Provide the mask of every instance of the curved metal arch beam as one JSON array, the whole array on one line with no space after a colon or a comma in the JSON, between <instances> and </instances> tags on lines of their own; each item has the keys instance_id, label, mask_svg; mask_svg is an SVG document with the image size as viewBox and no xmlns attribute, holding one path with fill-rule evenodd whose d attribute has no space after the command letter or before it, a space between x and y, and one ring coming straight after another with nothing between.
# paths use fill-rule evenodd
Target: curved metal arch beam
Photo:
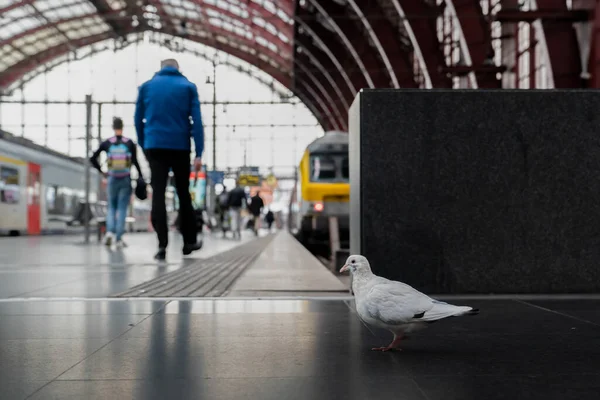
<instances>
[{"instance_id":1,"label":"curved metal arch beam","mask_svg":"<svg viewBox=\"0 0 600 400\"><path fill-rule=\"evenodd\" d=\"M62 43L46 50L40 53L34 58L28 58L19 62L0 74L0 88L7 87L31 70L35 69L38 65L46 63L72 50L72 46L79 48L112 38L112 31L109 30L102 33ZM230 45L219 42L214 42L208 39L189 35L187 39L213 47L239 58L249 63L266 72L286 87L291 88L291 78L290 74L275 68L269 63L265 62L257 56L242 51ZM162 32L173 36L177 36L172 33L168 32Z\"/></svg>"},{"instance_id":2,"label":"curved metal arch beam","mask_svg":"<svg viewBox=\"0 0 600 400\"><path fill-rule=\"evenodd\" d=\"M329 126L339 129L338 123L331 111L330 104L324 101L322 97L314 90L308 82L306 82L301 74L295 74L295 83L294 87L297 87L300 83L305 90L307 94L317 103L327 119Z\"/></svg>"},{"instance_id":3,"label":"curved metal arch beam","mask_svg":"<svg viewBox=\"0 0 600 400\"><path fill-rule=\"evenodd\" d=\"M448 88L452 86L452 80L440 71L440 67L447 65L437 35L436 19L437 13L436 8L425 3L424 0L392 0L395 8L398 14L403 21L413 45L414 50L421 66L426 81L432 88Z\"/></svg>"},{"instance_id":4,"label":"curved metal arch beam","mask_svg":"<svg viewBox=\"0 0 600 400\"><path fill-rule=\"evenodd\" d=\"M212 10L217 12L231 20L233 20L248 27L249 31L253 33L256 37L256 33L271 43L282 49L288 47L292 47L292 43L293 35L289 36L285 35L288 39L289 43L284 42L276 35L264 28L256 24L252 23L249 24L246 18L241 17L230 11L217 6L197 0L193 0L193 2L203 8ZM194 21L198 24L204 25L204 22L197 19L182 18L170 15L171 19L190 21ZM215 18L208 15L207 18Z\"/></svg>"},{"instance_id":5,"label":"curved metal arch beam","mask_svg":"<svg viewBox=\"0 0 600 400\"><path fill-rule=\"evenodd\" d=\"M543 34L543 42L539 44L546 47L549 61L549 65L555 88L582 88L581 72L582 71L580 46L577 39L577 35L572 22L566 21L561 21L543 20L542 22L536 21L534 25L541 26ZM568 10L565 0L538 0L534 2L535 8L546 10L559 10L564 11ZM597 3L596 8L600 7Z\"/></svg>"},{"instance_id":6,"label":"curved metal arch beam","mask_svg":"<svg viewBox=\"0 0 600 400\"><path fill-rule=\"evenodd\" d=\"M281 82L282 75L290 75L293 64L291 60L286 60L266 48L264 52L258 51L255 56L237 49L236 54L230 53L236 47L230 44L225 44L217 40L209 40L193 35L187 35L188 39L214 47L237 56L241 53L250 57L253 60L244 59L269 73ZM61 50L57 56L69 51L74 47L81 47L76 44L80 40L72 40L69 42L64 42L58 45L26 58L11 66L5 71L0 74L0 86L9 84L16 80L35 67L35 63L41 63L50 61L44 58L46 54L54 54L54 48L63 49L62 45L66 46L66 51ZM217 30L217 32L207 31L213 34L217 33L228 38L234 38L239 39L230 43L238 44L242 44L250 48L254 48L253 43L247 39L224 30ZM285 72L280 70L261 58L261 54L276 61L280 68L287 67ZM158 31L175 36L179 36L176 32L172 32L166 29ZM287 86L284 82L288 82L291 77L284 80L282 83ZM109 30L102 33L110 33L112 38L112 31ZM275 69L278 71L277 76L273 75ZM84 39L83 44L87 45ZM40 61L40 57L45 60ZM7 75L12 78L6 78Z\"/></svg>"},{"instance_id":7,"label":"curved metal arch beam","mask_svg":"<svg viewBox=\"0 0 600 400\"><path fill-rule=\"evenodd\" d=\"M289 60L282 57L268 48L246 38L236 33L211 24L206 24L199 20L195 19L187 19L186 21L203 28L210 33L216 33L225 36L229 36L238 38L246 45L253 47L255 43L267 52L282 66L291 64L291 54L293 47L293 43L286 44L280 39L262 28L258 27L251 33L259 32L262 37L269 41L275 45L282 46L279 50L289 49ZM19 39L32 35L45 29L51 28L51 25L42 25L37 27L24 31L14 36L0 42L0 46L10 45ZM98 13L91 13L63 19L56 21L55 24L61 24L82 21L86 19L96 17ZM126 21L130 20L131 16L120 16L118 11L109 14L105 14L105 19L112 21ZM163 11L162 16L166 18L172 18ZM164 30L174 31L175 27L171 26ZM53 34L45 37L55 36L56 32L53 31Z\"/></svg>"},{"instance_id":8,"label":"curved metal arch beam","mask_svg":"<svg viewBox=\"0 0 600 400\"><path fill-rule=\"evenodd\" d=\"M113 37L113 32L109 30L102 33L74 40L70 42L64 42L37 54L35 58L33 57L26 58L8 68L0 74L0 89L7 88L15 81L40 65L49 62L62 55L71 51L71 46L84 47Z\"/></svg>"},{"instance_id":9,"label":"curved metal arch beam","mask_svg":"<svg viewBox=\"0 0 600 400\"><path fill-rule=\"evenodd\" d=\"M300 58L301 57L295 57L295 63L300 69L311 81L319 90L321 94L325 99L332 109L336 117L334 121L337 128L341 127L346 128L346 126L336 103L321 83L304 64ZM295 75L297 78L298 74L296 71Z\"/></svg>"},{"instance_id":10,"label":"curved metal arch beam","mask_svg":"<svg viewBox=\"0 0 600 400\"><path fill-rule=\"evenodd\" d=\"M289 92L285 92L279 89L275 88L272 82L260 76L255 74L253 70L243 65L233 63L226 60L219 60L219 64L228 66L244 74L257 81L266 87L272 90L282 97L289 97ZM184 47L182 51L183 53L187 53L206 60L209 61L213 61L210 55L205 54L195 49L190 49ZM161 44L155 41L151 37L150 42L161 46ZM246 61L244 60L247 64L252 65ZM291 91L287 86L286 89ZM266 72L262 70L260 71Z\"/></svg>"},{"instance_id":11,"label":"curved metal arch beam","mask_svg":"<svg viewBox=\"0 0 600 400\"><path fill-rule=\"evenodd\" d=\"M374 29L371 23L355 0L348 0L348 2L361 21L364 27L374 44L384 64L390 79L394 88L399 88L400 84L395 71L391 64L390 60L379 38L380 36L383 41L387 39L386 48L391 52L395 50L395 61L399 62L405 57L398 57L402 53L398 53L389 39L394 39L393 32L390 32L389 27L389 21L384 17L378 4L374 1L363 3L366 8L366 13L372 17L374 13L383 17L381 21L375 21ZM375 29L379 30L379 34L376 34ZM385 35L381 30L386 29Z\"/></svg>"},{"instance_id":12,"label":"curved metal arch beam","mask_svg":"<svg viewBox=\"0 0 600 400\"><path fill-rule=\"evenodd\" d=\"M229 0L223 0L229 4L241 8L249 12L249 14L260 17L264 20L269 22L275 26L279 32L293 36L293 32L294 28L293 25L289 24L280 17L277 13L267 9L261 5L251 0L248 0L243 3L237 0L233 1ZM285 9L279 6L279 7L290 20L293 20L293 5ZM192 0L199 5L199 0Z\"/></svg>"},{"instance_id":13,"label":"curved metal arch beam","mask_svg":"<svg viewBox=\"0 0 600 400\"><path fill-rule=\"evenodd\" d=\"M323 115L324 115L323 111L317 108L315 104L316 102L315 100L310 98L310 96L300 87L298 86L293 88L294 94L303 102L316 118L319 124L325 131L330 130L329 124L324 120Z\"/></svg>"},{"instance_id":14,"label":"curved metal arch beam","mask_svg":"<svg viewBox=\"0 0 600 400\"><path fill-rule=\"evenodd\" d=\"M423 53L421 50L420 45L417 39L416 35L399 2L399 0L391 0L394 7L400 18L401 23L402 23L412 45L414 57L416 58L425 83L425 88L429 89L433 87L432 82Z\"/></svg>"},{"instance_id":15,"label":"curved metal arch beam","mask_svg":"<svg viewBox=\"0 0 600 400\"><path fill-rule=\"evenodd\" d=\"M219 64L228 66L249 77L257 81L261 84L277 93L278 95L287 97L289 94L274 87L271 82L256 74L250 69L241 65L230 62L226 60L224 61L220 60ZM22 79L14 83L18 86L26 84L38 76L43 73L49 72L70 60L66 57L65 59L61 59L46 66L43 71L31 75L24 79ZM106 47L101 49L90 49L89 53L82 56L78 56L77 61L83 60L94 55L102 53L106 51L111 51L115 50L109 47ZM209 61L213 59L208 55L193 49L185 48L181 51ZM141 38L132 41L128 41L116 50L122 50L134 44L141 42ZM113 38L107 40L107 44L112 39ZM156 44L160 45L157 41Z\"/></svg>"},{"instance_id":16,"label":"curved metal arch beam","mask_svg":"<svg viewBox=\"0 0 600 400\"><path fill-rule=\"evenodd\" d=\"M347 69L343 67L340 61L341 56L340 53L340 49L333 50L325 44L325 41L333 40L329 43L336 43L333 41L334 35L329 35L323 27L319 27L314 23L305 22L300 16L296 20L300 25L313 39L319 46L321 51L325 52L335 66L335 67L345 81L353 96L357 93L357 89L353 81L347 73ZM365 78L361 75L361 80Z\"/></svg>"},{"instance_id":17,"label":"curved metal arch beam","mask_svg":"<svg viewBox=\"0 0 600 400\"><path fill-rule=\"evenodd\" d=\"M311 64L318 66L314 72L316 78L319 79L324 87L331 86L331 92L337 94L337 98L334 97L334 102L338 105L344 124L347 124L347 114L349 107L354 97L354 93L346 86L342 75L339 70L333 63L323 50L319 49L309 37L297 33L295 40L296 51L295 57L309 59L303 64L312 70ZM297 67L293 70L296 74Z\"/></svg>"},{"instance_id":18,"label":"curved metal arch beam","mask_svg":"<svg viewBox=\"0 0 600 400\"><path fill-rule=\"evenodd\" d=\"M458 27L460 31L459 40L462 55L466 64L472 66L482 66L491 48L491 33L489 23L485 20L479 0L446 0L446 5L450 11L454 13L459 22ZM491 75L488 73L471 73L468 74L472 88L501 88L501 80L495 79L495 74Z\"/></svg>"},{"instance_id":19,"label":"curved metal arch beam","mask_svg":"<svg viewBox=\"0 0 600 400\"><path fill-rule=\"evenodd\" d=\"M45 64L43 69L35 71L35 68L28 72L21 78L11 83L11 86L19 87L28 83L43 73L49 72L65 63L72 61L68 58L59 58L63 55L59 55L53 60ZM90 52L82 56L78 54L76 61L83 60L96 54L99 54L108 51L115 50L108 47L100 49L91 49ZM117 50L122 50L133 44L140 42L141 38L136 40L122 44ZM104 41L108 43L114 37L112 37ZM83 46L79 49L85 50L88 46ZM12 90L9 85L9 90ZM95 44L89 45L92 46Z\"/></svg>"},{"instance_id":20,"label":"curved metal arch beam","mask_svg":"<svg viewBox=\"0 0 600 400\"><path fill-rule=\"evenodd\" d=\"M340 86L336 80L334 80L332 76L319 59L312 52L301 40L297 40L296 43L297 47L301 48L303 53L307 55L311 63L315 65L320 72L331 86L332 90L336 93L340 101L342 102L345 109L349 108L350 104L342 92ZM297 53L295 57L299 56Z\"/></svg>"},{"instance_id":21,"label":"curved metal arch beam","mask_svg":"<svg viewBox=\"0 0 600 400\"><path fill-rule=\"evenodd\" d=\"M344 32L340 27L338 23L342 21L336 22L334 18L331 17L329 12L336 4L330 0L328 0L327 5L328 9L326 9L320 4L318 0L308 0L318 11L330 23L340 39L351 55L353 59L354 59L370 88L374 88L375 85L369 71L365 66L360 56ZM368 49L370 47L367 42ZM349 27L345 30L348 31ZM364 39L361 34L361 38Z\"/></svg>"}]
</instances>

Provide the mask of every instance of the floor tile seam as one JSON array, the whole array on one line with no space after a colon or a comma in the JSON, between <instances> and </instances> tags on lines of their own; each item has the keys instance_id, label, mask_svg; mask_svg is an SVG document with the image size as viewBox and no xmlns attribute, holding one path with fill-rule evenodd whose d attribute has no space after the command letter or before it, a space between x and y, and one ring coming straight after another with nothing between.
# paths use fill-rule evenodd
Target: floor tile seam
<instances>
[{"instance_id":1,"label":"floor tile seam","mask_svg":"<svg viewBox=\"0 0 600 400\"><path fill-rule=\"evenodd\" d=\"M56 382L118 382L139 381L143 382L147 381L156 382L202 380L266 380L290 380L292 381L300 378L311 379L315 378L331 380L333 377L330 375L289 375L287 376L231 376L213 377L197 376L177 377L175 376L139 378L78 378L57 379ZM372 376L365 373L361 374L356 375L362 378L371 378ZM410 380L414 380L410 376L399 374L398 376ZM346 377L339 377L340 381ZM391 374L388 376L396 376ZM46 382L42 380L38 382Z\"/></svg>"},{"instance_id":2,"label":"floor tile seam","mask_svg":"<svg viewBox=\"0 0 600 400\"><path fill-rule=\"evenodd\" d=\"M81 281L85 281L89 278L79 278L67 281L41 288L30 291L23 292L8 297L6 298L10 298L21 297L25 295L34 293L47 290L61 285L70 284Z\"/></svg>"},{"instance_id":3,"label":"floor tile seam","mask_svg":"<svg viewBox=\"0 0 600 400\"><path fill-rule=\"evenodd\" d=\"M140 316L145 315L151 315L154 313L128 313L124 312L118 313L112 313L108 312L104 313L74 313L76 314L70 313L44 314L5 314L0 311L0 317L23 317L27 316L36 317L49 317L74 316L72 317L81 316L81 317L88 316L92 316L125 315L129 315L133 316L140 315Z\"/></svg>"},{"instance_id":4,"label":"floor tile seam","mask_svg":"<svg viewBox=\"0 0 600 400\"><path fill-rule=\"evenodd\" d=\"M417 388L419 392L423 397L426 400L431 400L431 399L427 394L425 391L419 384L414 377L410 376L409 378L410 382L411 380Z\"/></svg>"},{"instance_id":5,"label":"floor tile seam","mask_svg":"<svg viewBox=\"0 0 600 400\"><path fill-rule=\"evenodd\" d=\"M53 382L58 381L60 377L94 355L99 352L124 335L145 321L153 316L161 310L165 308L170 302L165 302L157 311L147 316L131 326L127 329L100 347L83 358L73 365L69 367L51 380L27 396L25 400L29 399L37 393L42 390Z\"/></svg>"},{"instance_id":6,"label":"floor tile seam","mask_svg":"<svg viewBox=\"0 0 600 400\"><path fill-rule=\"evenodd\" d=\"M521 373L491 373L487 374L477 373L473 374L469 373L453 374L410 374L411 379L428 378L462 377L474 378L477 377L517 377L540 378L555 378L579 376L584 377L600 377L600 372L596 373L556 373L552 372L536 373L534 374L527 372ZM401 353L397 356L402 357Z\"/></svg>"},{"instance_id":7,"label":"floor tile seam","mask_svg":"<svg viewBox=\"0 0 600 400\"><path fill-rule=\"evenodd\" d=\"M14 298L0 298L0 303L21 303L44 302L139 302L178 301L328 301L335 302L353 300L345 296L253 296L231 297L180 297L176 296L164 297L140 297L136 296L124 297L109 297L105 296L91 297L67 297L53 296L51 297L36 297Z\"/></svg>"},{"instance_id":8,"label":"floor tile seam","mask_svg":"<svg viewBox=\"0 0 600 400\"><path fill-rule=\"evenodd\" d=\"M591 321L575 316L558 311L550 309L545 307L530 303L527 301L516 299L512 301L519 303L541 310L559 315L567 318L595 326L600 328L600 323L598 323Z\"/></svg>"},{"instance_id":9,"label":"floor tile seam","mask_svg":"<svg viewBox=\"0 0 600 400\"><path fill-rule=\"evenodd\" d=\"M271 292L275 293L296 292L319 293L329 293L327 292L336 293L343 293L348 291L339 289L337 290L314 289L262 289L247 289L235 290L241 292L247 291L256 292Z\"/></svg>"}]
</instances>

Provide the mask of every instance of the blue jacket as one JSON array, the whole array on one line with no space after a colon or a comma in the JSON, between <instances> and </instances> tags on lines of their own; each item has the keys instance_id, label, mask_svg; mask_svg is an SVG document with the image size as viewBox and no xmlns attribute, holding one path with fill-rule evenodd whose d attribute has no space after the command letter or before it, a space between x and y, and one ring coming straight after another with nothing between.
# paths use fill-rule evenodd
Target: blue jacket
<instances>
[{"instance_id":1,"label":"blue jacket","mask_svg":"<svg viewBox=\"0 0 600 400\"><path fill-rule=\"evenodd\" d=\"M139 145L143 150L150 149L158 149L191 150L190 137L194 137L196 152L196 157L201 157L204 149L204 135L197 87L175 68L167 66L163 68L148 81L142 84L139 89L135 112L135 125ZM189 121L191 116L193 124Z\"/></svg>"}]
</instances>

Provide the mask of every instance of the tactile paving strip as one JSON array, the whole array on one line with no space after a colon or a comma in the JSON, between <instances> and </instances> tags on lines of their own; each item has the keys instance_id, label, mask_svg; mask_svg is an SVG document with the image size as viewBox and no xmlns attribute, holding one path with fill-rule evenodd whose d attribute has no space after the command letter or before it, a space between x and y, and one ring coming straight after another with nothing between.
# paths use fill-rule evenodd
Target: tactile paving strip
<instances>
[{"instance_id":1,"label":"tactile paving strip","mask_svg":"<svg viewBox=\"0 0 600 400\"><path fill-rule=\"evenodd\" d=\"M123 292L116 294L110 297L217 297L222 295L242 272L255 261L258 256L264 251L275 235L268 235L228 251L197 262L173 272L160 276L154 279L135 286Z\"/></svg>"}]
</instances>

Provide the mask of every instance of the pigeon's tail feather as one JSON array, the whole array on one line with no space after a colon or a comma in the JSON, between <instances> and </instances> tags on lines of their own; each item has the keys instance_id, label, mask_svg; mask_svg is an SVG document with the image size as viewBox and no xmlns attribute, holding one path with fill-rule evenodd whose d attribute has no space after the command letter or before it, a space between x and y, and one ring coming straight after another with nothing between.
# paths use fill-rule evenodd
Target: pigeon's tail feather
<instances>
[{"instance_id":1,"label":"pigeon's tail feather","mask_svg":"<svg viewBox=\"0 0 600 400\"><path fill-rule=\"evenodd\" d=\"M450 317L455 317L467 315L477 315L479 312L479 310L468 306L457 306L446 303L440 302L434 302L434 306L428 311L424 315L422 320L427 322L431 322Z\"/></svg>"}]
</instances>

